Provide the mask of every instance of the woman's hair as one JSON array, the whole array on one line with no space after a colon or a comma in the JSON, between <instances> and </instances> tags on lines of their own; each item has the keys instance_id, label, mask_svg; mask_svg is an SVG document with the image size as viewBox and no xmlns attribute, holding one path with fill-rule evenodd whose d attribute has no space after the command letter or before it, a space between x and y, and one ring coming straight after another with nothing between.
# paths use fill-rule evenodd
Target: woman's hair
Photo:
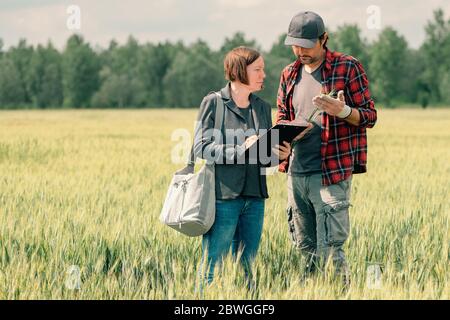
<instances>
[{"instance_id":1,"label":"woman's hair","mask_svg":"<svg viewBox=\"0 0 450 320\"><path fill-rule=\"evenodd\" d=\"M226 55L224 61L224 68L225 78L230 81L239 81L244 84L248 85L248 78L247 74L246 67L251 64L260 57L260 53L253 49L242 46L230 50Z\"/></svg>"}]
</instances>

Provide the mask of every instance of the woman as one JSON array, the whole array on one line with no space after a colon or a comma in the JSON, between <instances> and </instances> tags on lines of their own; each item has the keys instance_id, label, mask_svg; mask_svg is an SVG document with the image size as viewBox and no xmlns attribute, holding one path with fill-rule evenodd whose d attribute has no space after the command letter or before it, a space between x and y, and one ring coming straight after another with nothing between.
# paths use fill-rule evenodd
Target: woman
<instances>
[{"instance_id":1,"label":"woman","mask_svg":"<svg viewBox=\"0 0 450 320\"><path fill-rule=\"evenodd\" d=\"M213 93L206 96L201 103L198 119L202 134L196 136L194 147L196 156L207 160L209 155L213 155L215 164L216 217L212 228L203 236L202 245L204 268L206 272L206 276L200 272L201 284L205 281L209 284L213 281L214 268L227 253L231 245L234 258L240 253L240 261L244 268L248 284L251 285L251 264L257 252L260 242L263 224L265 199L268 198L266 176L260 173L262 168L257 164L250 164L245 158L245 149L254 142L259 130L271 128L272 123L271 106L253 93L262 90L265 76L264 69L264 61L260 53L252 49L244 47L239 47L229 51L224 60L225 78L230 82L220 92L220 97ZM211 134L214 124L217 99L222 99L224 107L223 124L220 139ZM281 161L286 159L292 150L288 142L283 142L283 146L278 146L276 153Z\"/></svg>"}]
</instances>

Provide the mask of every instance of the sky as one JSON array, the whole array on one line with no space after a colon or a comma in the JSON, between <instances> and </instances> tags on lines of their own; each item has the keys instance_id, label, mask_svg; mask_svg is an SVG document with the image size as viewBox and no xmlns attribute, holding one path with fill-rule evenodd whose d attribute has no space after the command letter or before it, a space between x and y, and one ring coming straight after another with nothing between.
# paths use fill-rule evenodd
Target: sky
<instances>
[{"instance_id":1,"label":"sky","mask_svg":"<svg viewBox=\"0 0 450 320\"><path fill-rule=\"evenodd\" d=\"M254 39L267 51L283 32L287 32L290 19L298 12L309 10L314 11L321 15L328 30L332 30L345 23L358 25L366 41L374 41L383 27L391 26L404 36L411 48L419 48L425 37L424 28L427 22L432 19L434 9L443 8L447 20L450 15L450 0L412 0L408 1L388 0L313 0L131 0L98 0L94 1L82 0L0 0L0 37L4 43L4 49L17 44L20 38L25 38L31 44L46 44L50 38L56 47L62 49L68 37L75 32L83 35L85 39L95 46L106 47L112 38L122 44L132 34L140 43L151 42L177 41L181 40L187 45L199 39L206 41L212 48L218 49L226 37L230 37L237 31L243 31L248 39ZM80 14L77 20L74 11L68 11L71 5L75 5ZM72 21L80 21L79 29L77 24Z\"/></svg>"}]
</instances>

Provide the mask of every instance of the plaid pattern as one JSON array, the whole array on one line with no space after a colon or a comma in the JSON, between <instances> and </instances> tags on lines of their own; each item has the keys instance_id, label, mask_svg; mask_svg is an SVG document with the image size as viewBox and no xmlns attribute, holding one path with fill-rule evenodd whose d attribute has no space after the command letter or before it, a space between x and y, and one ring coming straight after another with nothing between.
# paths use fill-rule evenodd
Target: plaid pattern
<instances>
[{"instance_id":1,"label":"plaid pattern","mask_svg":"<svg viewBox=\"0 0 450 320\"><path fill-rule=\"evenodd\" d=\"M322 93L328 93L334 89L335 91L344 90L346 104L359 111L360 121L359 126L354 126L339 118L322 113L321 151L322 161L322 185L329 185L337 183L346 179L353 173L366 173L367 153L367 142L366 129L375 126L377 115L368 87L368 80L361 64L351 56L336 52L331 52L327 48L325 62L322 71ZM301 67L300 58L282 70L277 99L278 110L277 115L277 123L285 121L291 121L295 119L295 112L292 104L293 90L298 72ZM279 171L287 172L289 164L289 158L279 165Z\"/></svg>"}]
</instances>

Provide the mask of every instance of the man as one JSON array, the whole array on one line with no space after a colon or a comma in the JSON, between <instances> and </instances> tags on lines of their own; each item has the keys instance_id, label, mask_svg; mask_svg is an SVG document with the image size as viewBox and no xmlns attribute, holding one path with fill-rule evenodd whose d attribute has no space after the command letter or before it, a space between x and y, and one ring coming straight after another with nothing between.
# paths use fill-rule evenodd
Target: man
<instances>
[{"instance_id":1,"label":"man","mask_svg":"<svg viewBox=\"0 0 450 320\"><path fill-rule=\"evenodd\" d=\"M346 262L343 246L349 234L350 187L353 174L366 172L367 149L366 129L375 126L377 114L368 89L368 81L362 65L353 57L328 50L326 45L328 38L322 18L314 12L301 12L292 18L284 44L291 45L297 60L282 71L277 101L278 108L277 123L285 121L308 121L314 124L312 129L300 140L295 143L290 157L280 164L279 170L288 173L288 221L290 233L295 246L308 257L308 271L312 271L331 257L338 274L343 276L345 287L349 284L348 266ZM337 97L331 96L331 92L338 92Z\"/></svg>"}]
</instances>

